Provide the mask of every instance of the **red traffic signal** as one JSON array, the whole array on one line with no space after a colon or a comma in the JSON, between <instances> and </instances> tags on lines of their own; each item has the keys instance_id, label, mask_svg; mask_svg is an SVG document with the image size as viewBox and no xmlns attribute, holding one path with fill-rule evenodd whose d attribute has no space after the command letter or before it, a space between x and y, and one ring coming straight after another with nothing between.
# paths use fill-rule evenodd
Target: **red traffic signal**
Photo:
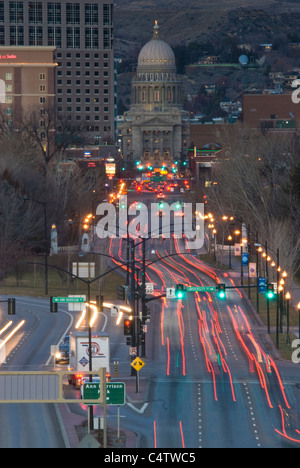
<instances>
[{"instance_id":1,"label":"red traffic signal","mask_svg":"<svg viewBox=\"0 0 300 468\"><path fill-rule=\"evenodd\" d=\"M133 336L134 326L134 321L129 319L127 319L124 320L124 336Z\"/></svg>"}]
</instances>

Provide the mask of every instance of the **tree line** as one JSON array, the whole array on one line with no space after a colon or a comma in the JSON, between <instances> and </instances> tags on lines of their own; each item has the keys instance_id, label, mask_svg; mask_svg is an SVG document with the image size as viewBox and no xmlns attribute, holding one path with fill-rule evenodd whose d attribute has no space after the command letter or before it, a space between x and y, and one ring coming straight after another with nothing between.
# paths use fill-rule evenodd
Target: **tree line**
<instances>
[{"instance_id":1,"label":"tree line","mask_svg":"<svg viewBox=\"0 0 300 468\"><path fill-rule=\"evenodd\" d=\"M23 123L18 130L8 126L5 117L0 119L0 281L4 280L10 272L16 273L20 260L28 255L41 253L45 250L44 204L47 211L47 231L49 240L52 223L57 226L60 245L68 245L79 242L78 237L82 218L94 208L98 200L103 199L104 166L91 171L80 168L75 162L67 161L64 156L64 151L73 136L81 135L84 139L83 129L73 128L63 128L60 138L56 139L50 109L43 116L45 123L40 129L41 117L37 115L37 109L32 109L24 115Z\"/></svg>"},{"instance_id":2,"label":"tree line","mask_svg":"<svg viewBox=\"0 0 300 468\"><path fill-rule=\"evenodd\" d=\"M223 149L219 156L218 162L214 166L212 175L213 183L206 191L209 202L219 216L226 214L234 217L239 226L243 223L250 227L252 242L258 237L261 243L267 243L270 249L276 252L279 247L282 267L293 275L298 271L300 263L300 167L299 159L300 145L299 136L268 132L262 133L241 124L227 127L220 137L220 142Z\"/></svg>"}]
</instances>

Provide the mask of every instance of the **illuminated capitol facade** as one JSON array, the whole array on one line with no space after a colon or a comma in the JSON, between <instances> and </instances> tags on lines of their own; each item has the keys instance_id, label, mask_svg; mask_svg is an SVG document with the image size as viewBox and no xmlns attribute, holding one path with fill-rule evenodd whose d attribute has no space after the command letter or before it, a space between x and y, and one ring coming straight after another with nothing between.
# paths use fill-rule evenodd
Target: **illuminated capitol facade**
<instances>
[{"instance_id":1,"label":"illuminated capitol facade","mask_svg":"<svg viewBox=\"0 0 300 468\"><path fill-rule=\"evenodd\" d=\"M158 168L162 166L171 167L177 159L177 162L187 154L189 139L189 118L187 113L183 111L183 103L182 82L178 79L174 52L168 44L160 39L159 32L159 27L156 21L152 40L143 47L139 55L136 75L132 83L132 94L130 111L124 114L123 121L119 126L119 137L122 141L122 148L124 159L133 164L140 161L143 166Z\"/></svg>"}]
</instances>

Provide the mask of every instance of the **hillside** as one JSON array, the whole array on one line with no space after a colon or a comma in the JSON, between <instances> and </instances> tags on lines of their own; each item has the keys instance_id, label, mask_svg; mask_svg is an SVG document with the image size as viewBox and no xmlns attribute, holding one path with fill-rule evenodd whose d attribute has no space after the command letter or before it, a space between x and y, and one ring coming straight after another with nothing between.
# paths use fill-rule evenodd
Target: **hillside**
<instances>
[{"instance_id":1,"label":"hillside","mask_svg":"<svg viewBox=\"0 0 300 468\"><path fill-rule=\"evenodd\" d=\"M299 30L300 12L300 0L278 2L273 0L222 0L222 2L214 0L207 1L191 0L184 0L184 9L181 8L182 4L179 0L166 0L162 2L158 0L116 0L115 23L115 40L116 56L125 57L136 55L138 50L151 38L154 21L158 20L161 27L161 37L173 46L193 42L204 42L209 41L218 42L227 37L235 37L240 43L251 42L272 42L282 35L296 36Z\"/></svg>"},{"instance_id":2,"label":"hillside","mask_svg":"<svg viewBox=\"0 0 300 468\"><path fill-rule=\"evenodd\" d=\"M118 75L118 97L127 108L130 104L131 92L131 82L136 65L139 52L145 43L151 39L154 20L159 20L161 38L177 50L177 60L180 49L184 51L184 46L194 43L201 44L200 50L206 51L208 42L225 52L224 56L231 50L232 44L239 45L252 46L254 51L255 46L262 43L274 43L274 51L266 56L265 66L274 71L286 71L295 66L300 66L300 56L287 50L287 42L300 42L300 0L289 1L259 0L224 0L220 1L212 0L184 0L184 8L182 8L183 2L178 0L116 0L115 21L115 47L116 57L123 58L123 72ZM261 86L264 79L263 74L265 70L256 73L252 72L247 76L239 69L209 68L203 69L195 68L186 70L186 74L181 76L184 84L185 95L197 95L201 86L205 84L226 84L226 96L230 99L236 99L246 79L255 86ZM238 54L235 62L238 63Z\"/></svg>"}]
</instances>

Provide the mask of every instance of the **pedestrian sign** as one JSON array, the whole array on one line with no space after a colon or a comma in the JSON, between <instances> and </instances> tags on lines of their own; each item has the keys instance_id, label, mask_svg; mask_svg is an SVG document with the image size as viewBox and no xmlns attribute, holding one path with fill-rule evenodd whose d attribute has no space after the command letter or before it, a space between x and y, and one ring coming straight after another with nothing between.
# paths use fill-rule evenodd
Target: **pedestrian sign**
<instances>
[{"instance_id":1,"label":"pedestrian sign","mask_svg":"<svg viewBox=\"0 0 300 468\"><path fill-rule=\"evenodd\" d=\"M131 364L131 365L138 373L144 366L145 364L138 356Z\"/></svg>"}]
</instances>

